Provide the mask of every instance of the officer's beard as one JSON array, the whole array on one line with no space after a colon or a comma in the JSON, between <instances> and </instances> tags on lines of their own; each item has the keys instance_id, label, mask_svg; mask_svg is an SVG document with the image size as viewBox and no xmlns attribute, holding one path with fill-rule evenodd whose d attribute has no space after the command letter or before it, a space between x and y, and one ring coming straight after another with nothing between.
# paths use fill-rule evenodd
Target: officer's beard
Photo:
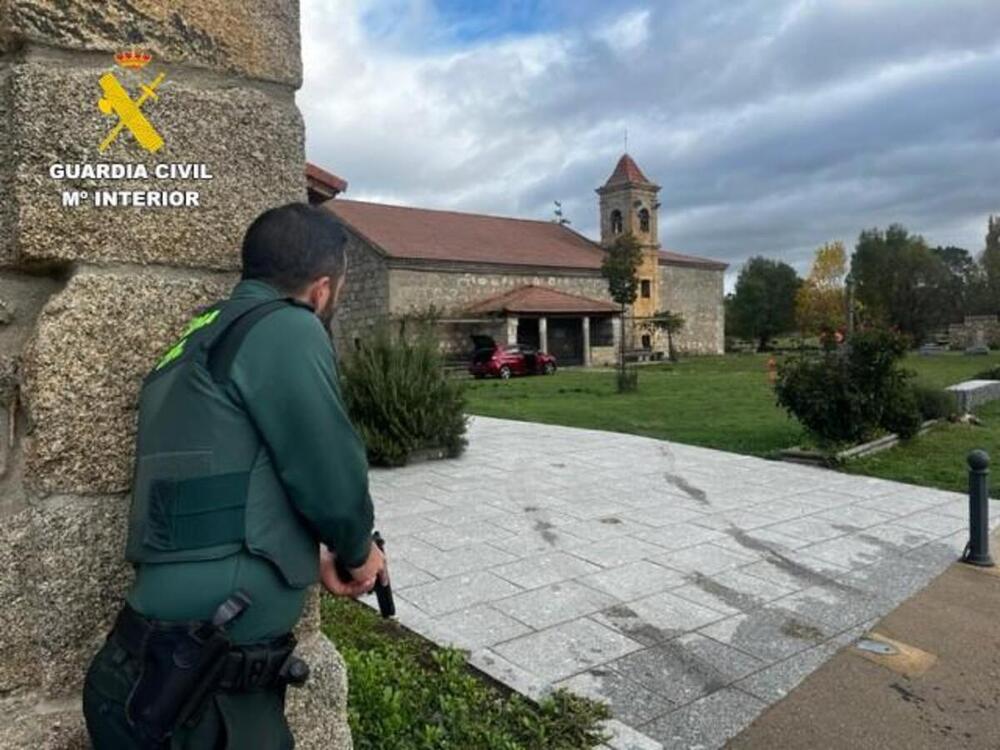
<instances>
[{"instance_id":1,"label":"officer's beard","mask_svg":"<svg viewBox=\"0 0 1000 750\"><path fill-rule=\"evenodd\" d=\"M316 314L319 319L328 333L332 333L332 321L336 311L336 306L331 296L331 298L323 309L316 312Z\"/></svg>"}]
</instances>

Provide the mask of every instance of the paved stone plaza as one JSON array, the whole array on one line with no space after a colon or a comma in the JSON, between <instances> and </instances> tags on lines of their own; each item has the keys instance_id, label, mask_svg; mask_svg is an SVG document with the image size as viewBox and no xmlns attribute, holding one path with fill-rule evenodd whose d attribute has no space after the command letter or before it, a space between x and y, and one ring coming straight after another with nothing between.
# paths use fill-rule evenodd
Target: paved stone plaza
<instances>
[{"instance_id":1,"label":"paved stone plaza","mask_svg":"<svg viewBox=\"0 0 1000 750\"><path fill-rule=\"evenodd\" d=\"M608 724L612 748L719 748L840 648L928 582L958 556L966 541L967 500L961 495L622 434L475 417L470 423L468 451L461 459L423 463L400 469L371 471L379 527L387 539L400 622L436 642L469 650L472 665L533 698L559 686L608 701L616 719Z\"/></svg>"}]
</instances>

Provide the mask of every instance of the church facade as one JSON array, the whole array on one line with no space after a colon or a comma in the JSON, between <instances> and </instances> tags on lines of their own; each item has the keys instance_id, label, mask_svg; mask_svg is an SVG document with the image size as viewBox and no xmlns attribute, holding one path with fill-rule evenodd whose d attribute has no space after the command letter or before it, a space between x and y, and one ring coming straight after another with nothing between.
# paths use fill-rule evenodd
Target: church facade
<instances>
[{"instance_id":1,"label":"church facade","mask_svg":"<svg viewBox=\"0 0 1000 750\"><path fill-rule=\"evenodd\" d=\"M724 350L723 279L726 263L663 250L658 240L659 187L647 179L631 157L625 153L604 185L597 189L602 238L598 244L560 223L398 206L332 198L321 203L349 228L348 282L333 329L338 349L345 351L360 345L372 327L388 319L422 314L435 309L443 348L451 356L460 357L472 351L471 335L489 335L501 344L525 343L553 353L561 364L595 365L613 363L620 336L625 336L625 348L655 358L667 350L666 336L645 320L661 310L681 313L686 323L673 340L680 353L717 354ZM642 245L639 297L622 318L599 268L606 248L625 232L631 232ZM315 194L336 195L347 187L342 180L315 168L310 177L310 195L318 174L339 180L337 188Z\"/></svg>"}]
</instances>

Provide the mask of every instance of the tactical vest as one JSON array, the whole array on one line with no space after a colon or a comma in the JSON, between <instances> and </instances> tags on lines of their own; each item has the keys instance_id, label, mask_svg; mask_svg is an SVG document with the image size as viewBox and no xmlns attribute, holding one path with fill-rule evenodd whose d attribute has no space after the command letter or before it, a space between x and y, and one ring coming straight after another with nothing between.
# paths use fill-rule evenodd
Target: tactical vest
<instances>
[{"instance_id":1,"label":"tactical vest","mask_svg":"<svg viewBox=\"0 0 1000 750\"><path fill-rule=\"evenodd\" d=\"M266 447L234 388L228 386L229 368L248 330L265 315L296 302L289 300L234 299L215 304L193 319L177 342L144 380L140 396L138 433L126 557L132 563L164 563L215 560L246 551L272 561L290 587L301 588L318 581L318 544L285 494Z\"/></svg>"}]
</instances>

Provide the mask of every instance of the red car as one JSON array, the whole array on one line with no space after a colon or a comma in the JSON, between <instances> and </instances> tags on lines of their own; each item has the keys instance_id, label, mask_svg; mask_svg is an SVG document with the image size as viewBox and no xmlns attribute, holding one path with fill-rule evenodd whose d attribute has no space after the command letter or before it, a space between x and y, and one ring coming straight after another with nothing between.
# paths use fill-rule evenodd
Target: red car
<instances>
[{"instance_id":1,"label":"red car","mask_svg":"<svg viewBox=\"0 0 1000 750\"><path fill-rule=\"evenodd\" d=\"M477 379L492 376L507 379L514 375L545 374L554 374L556 370L556 360L554 356L523 344L504 346L497 344L493 338L488 336L472 335L475 349L469 371Z\"/></svg>"}]
</instances>

